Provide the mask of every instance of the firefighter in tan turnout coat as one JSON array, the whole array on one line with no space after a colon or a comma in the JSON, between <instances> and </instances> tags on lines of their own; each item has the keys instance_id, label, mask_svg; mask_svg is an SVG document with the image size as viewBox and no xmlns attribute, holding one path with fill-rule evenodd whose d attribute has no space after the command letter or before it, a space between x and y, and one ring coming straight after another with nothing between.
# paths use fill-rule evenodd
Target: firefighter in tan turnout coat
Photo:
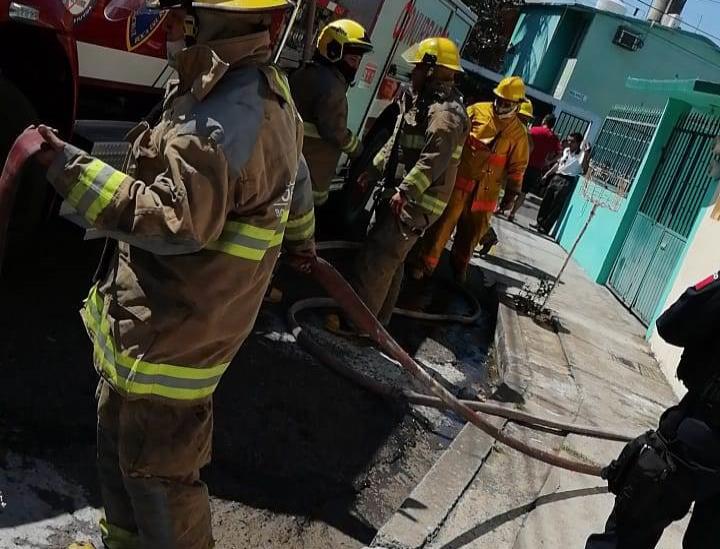
<instances>
[{"instance_id":1,"label":"firefighter in tan turnout coat","mask_svg":"<svg viewBox=\"0 0 720 549\"><path fill-rule=\"evenodd\" d=\"M304 138L303 152L308 164L312 181L315 207L323 205L328 200L330 185L342 152L353 158L361 153L361 142L347 127L348 106L346 94L354 79L363 55L373 49L364 27L353 20L344 19L327 24L320 32L313 61L293 73L290 79L292 93L304 123Z\"/></svg>"},{"instance_id":2,"label":"firefighter in tan turnout coat","mask_svg":"<svg viewBox=\"0 0 720 549\"><path fill-rule=\"evenodd\" d=\"M469 128L461 97L454 85L455 74L462 71L457 46L448 38L429 38L413 46L403 54L403 58L414 66L411 76L413 88L401 98L399 121L391 138L375 158L373 172L365 177L377 179L383 175L393 182L392 198L379 207L376 220L358 257L353 282L357 292L369 308L384 325L388 323L398 296L403 277L405 259L420 235L437 220L444 210L452 189L465 137ZM327 320L329 329L335 321L332 317Z\"/></svg>"},{"instance_id":3,"label":"firefighter in tan turnout coat","mask_svg":"<svg viewBox=\"0 0 720 549\"><path fill-rule=\"evenodd\" d=\"M38 160L49 166L48 179L88 224L120 242L106 277L91 290L81 314L93 344L95 366L101 377L98 410L98 460L105 516L101 523L104 544L111 549L207 549L213 545L207 488L199 479L199 470L211 460L212 394L253 325L283 241L301 270L314 258L313 234L314 218L311 191L301 155L302 129L284 74L269 64L272 21L291 3L285 0L195 0L189 10L171 4L166 23L169 38L193 30L193 44L173 57L180 81L168 93L160 122L152 129L145 123L134 130L129 167L121 172L59 139L47 128L40 128L51 149L40 153Z\"/></svg>"}]
</instances>

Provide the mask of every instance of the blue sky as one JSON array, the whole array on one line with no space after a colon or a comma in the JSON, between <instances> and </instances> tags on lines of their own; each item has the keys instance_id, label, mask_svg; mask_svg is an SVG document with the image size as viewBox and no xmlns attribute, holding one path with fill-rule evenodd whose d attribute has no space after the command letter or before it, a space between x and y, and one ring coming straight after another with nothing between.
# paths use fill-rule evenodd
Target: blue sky
<instances>
[{"instance_id":1,"label":"blue sky","mask_svg":"<svg viewBox=\"0 0 720 549\"><path fill-rule=\"evenodd\" d=\"M683 22L682 27L687 30L697 32L693 27L698 27L706 33L713 35L712 39L720 46L720 0L688 0L681 16ZM628 14L632 15L635 7L639 9L638 15L643 17L647 14L648 8L646 4L651 4L653 0L624 0L628 8Z\"/></svg>"}]
</instances>

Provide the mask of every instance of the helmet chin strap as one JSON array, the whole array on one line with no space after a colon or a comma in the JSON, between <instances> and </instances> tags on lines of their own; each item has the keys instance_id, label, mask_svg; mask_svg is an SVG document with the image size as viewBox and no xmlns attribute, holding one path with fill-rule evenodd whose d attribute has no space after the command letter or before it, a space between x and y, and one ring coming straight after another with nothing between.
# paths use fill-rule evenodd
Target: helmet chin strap
<instances>
[{"instance_id":1,"label":"helmet chin strap","mask_svg":"<svg viewBox=\"0 0 720 549\"><path fill-rule=\"evenodd\" d=\"M510 111L509 112L500 114L501 113L496 113L498 117L498 118L505 119L510 118L516 115L517 109L514 109Z\"/></svg>"}]
</instances>

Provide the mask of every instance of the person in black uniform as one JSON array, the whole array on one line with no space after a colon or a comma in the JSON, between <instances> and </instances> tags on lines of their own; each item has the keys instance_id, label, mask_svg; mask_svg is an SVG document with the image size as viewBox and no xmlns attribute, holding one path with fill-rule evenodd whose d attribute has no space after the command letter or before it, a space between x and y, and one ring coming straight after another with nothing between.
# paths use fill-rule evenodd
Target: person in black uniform
<instances>
[{"instance_id":1,"label":"person in black uniform","mask_svg":"<svg viewBox=\"0 0 720 549\"><path fill-rule=\"evenodd\" d=\"M616 495L615 504L603 533L590 535L585 549L650 549L655 547L666 527L686 515L694 502L692 517L683 541L683 549L707 549L720 547L720 332L720 275L716 273L687 290L657 321L657 332L666 342L684 348L676 375L689 390L681 402L662 413L657 431L649 431L627 445L619 457L603 470L603 478L607 478L610 491Z\"/></svg>"}]
</instances>

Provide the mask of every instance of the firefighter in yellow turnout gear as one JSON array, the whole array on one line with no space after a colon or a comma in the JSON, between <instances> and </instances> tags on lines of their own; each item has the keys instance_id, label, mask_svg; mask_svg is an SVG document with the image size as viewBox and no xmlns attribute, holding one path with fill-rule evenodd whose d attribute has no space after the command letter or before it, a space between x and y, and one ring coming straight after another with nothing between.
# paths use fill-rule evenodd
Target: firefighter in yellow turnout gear
<instances>
[{"instance_id":1,"label":"firefighter in yellow turnout gear","mask_svg":"<svg viewBox=\"0 0 720 549\"><path fill-rule=\"evenodd\" d=\"M354 80L363 55L373 49L364 27L353 20L344 19L327 24L320 32L313 61L293 73L290 79L292 93L303 120L305 129L303 151L309 167L312 181L315 207L319 207L327 201L331 182L342 152L353 158L361 153L361 142L347 127L348 104L346 97L347 90Z\"/></svg>"},{"instance_id":2,"label":"firefighter in yellow turnout gear","mask_svg":"<svg viewBox=\"0 0 720 549\"><path fill-rule=\"evenodd\" d=\"M455 75L462 71L458 49L452 41L446 38L429 38L412 47L403 54L403 58L414 66L411 76L412 88L401 100L401 110L394 134L375 158L372 178L378 179L382 174L395 185L390 185L392 198L379 206L376 220L357 259L353 282L357 292L382 323L387 324L397 299L403 277L405 259L420 235L437 220L444 210L453 185L463 143L469 127L460 96L454 86Z\"/></svg>"},{"instance_id":3,"label":"firefighter in yellow turnout gear","mask_svg":"<svg viewBox=\"0 0 720 549\"><path fill-rule=\"evenodd\" d=\"M456 228L451 255L451 263L459 280L463 280L474 249L490 227L490 222L497 207L501 189L505 187L504 203L510 204L520 190L529 155L529 146L527 132L517 116L517 110L525 95L524 84L519 77L508 77L500 82L494 91L496 97L493 103L477 103L468 107L467 111L471 124L471 129L463 150L454 188L447 207L439 221L425 234L417 249L416 266L413 274L418 278L432 273L436 267L447 242Z\"/></svg>"},{"instance_id":4,"label":"firefighter in yellow turnout gear","mask_svg":"<svg viewBox=\"0 0 720 549\"><path fill-rule=\"evenodd\" d=\"M40 162L49 166L48 179L87 224L119 242L106 277L91 289L81 315L93 344L95 368L100 375L98 414L98 463L105 517L100 523L104 545L110 549L207 549L213 546L208 490L200 479L200 469L211 460L212 395L226 369L251 330L283 242L300 269L314 258L312 189L301 158L302 126L283 73L268 63L271 51L270 24L291 2L280 0L193 0L191 9L171 6L166 21L169 42L192 28L194 44L172 57L180 80L169 89L160 123L151 128L145 122L131 132L132 145L128 165L122 172L58 139L48 128L40 128L51 150L38 153Z\"/></svg>"}]
</instances>

